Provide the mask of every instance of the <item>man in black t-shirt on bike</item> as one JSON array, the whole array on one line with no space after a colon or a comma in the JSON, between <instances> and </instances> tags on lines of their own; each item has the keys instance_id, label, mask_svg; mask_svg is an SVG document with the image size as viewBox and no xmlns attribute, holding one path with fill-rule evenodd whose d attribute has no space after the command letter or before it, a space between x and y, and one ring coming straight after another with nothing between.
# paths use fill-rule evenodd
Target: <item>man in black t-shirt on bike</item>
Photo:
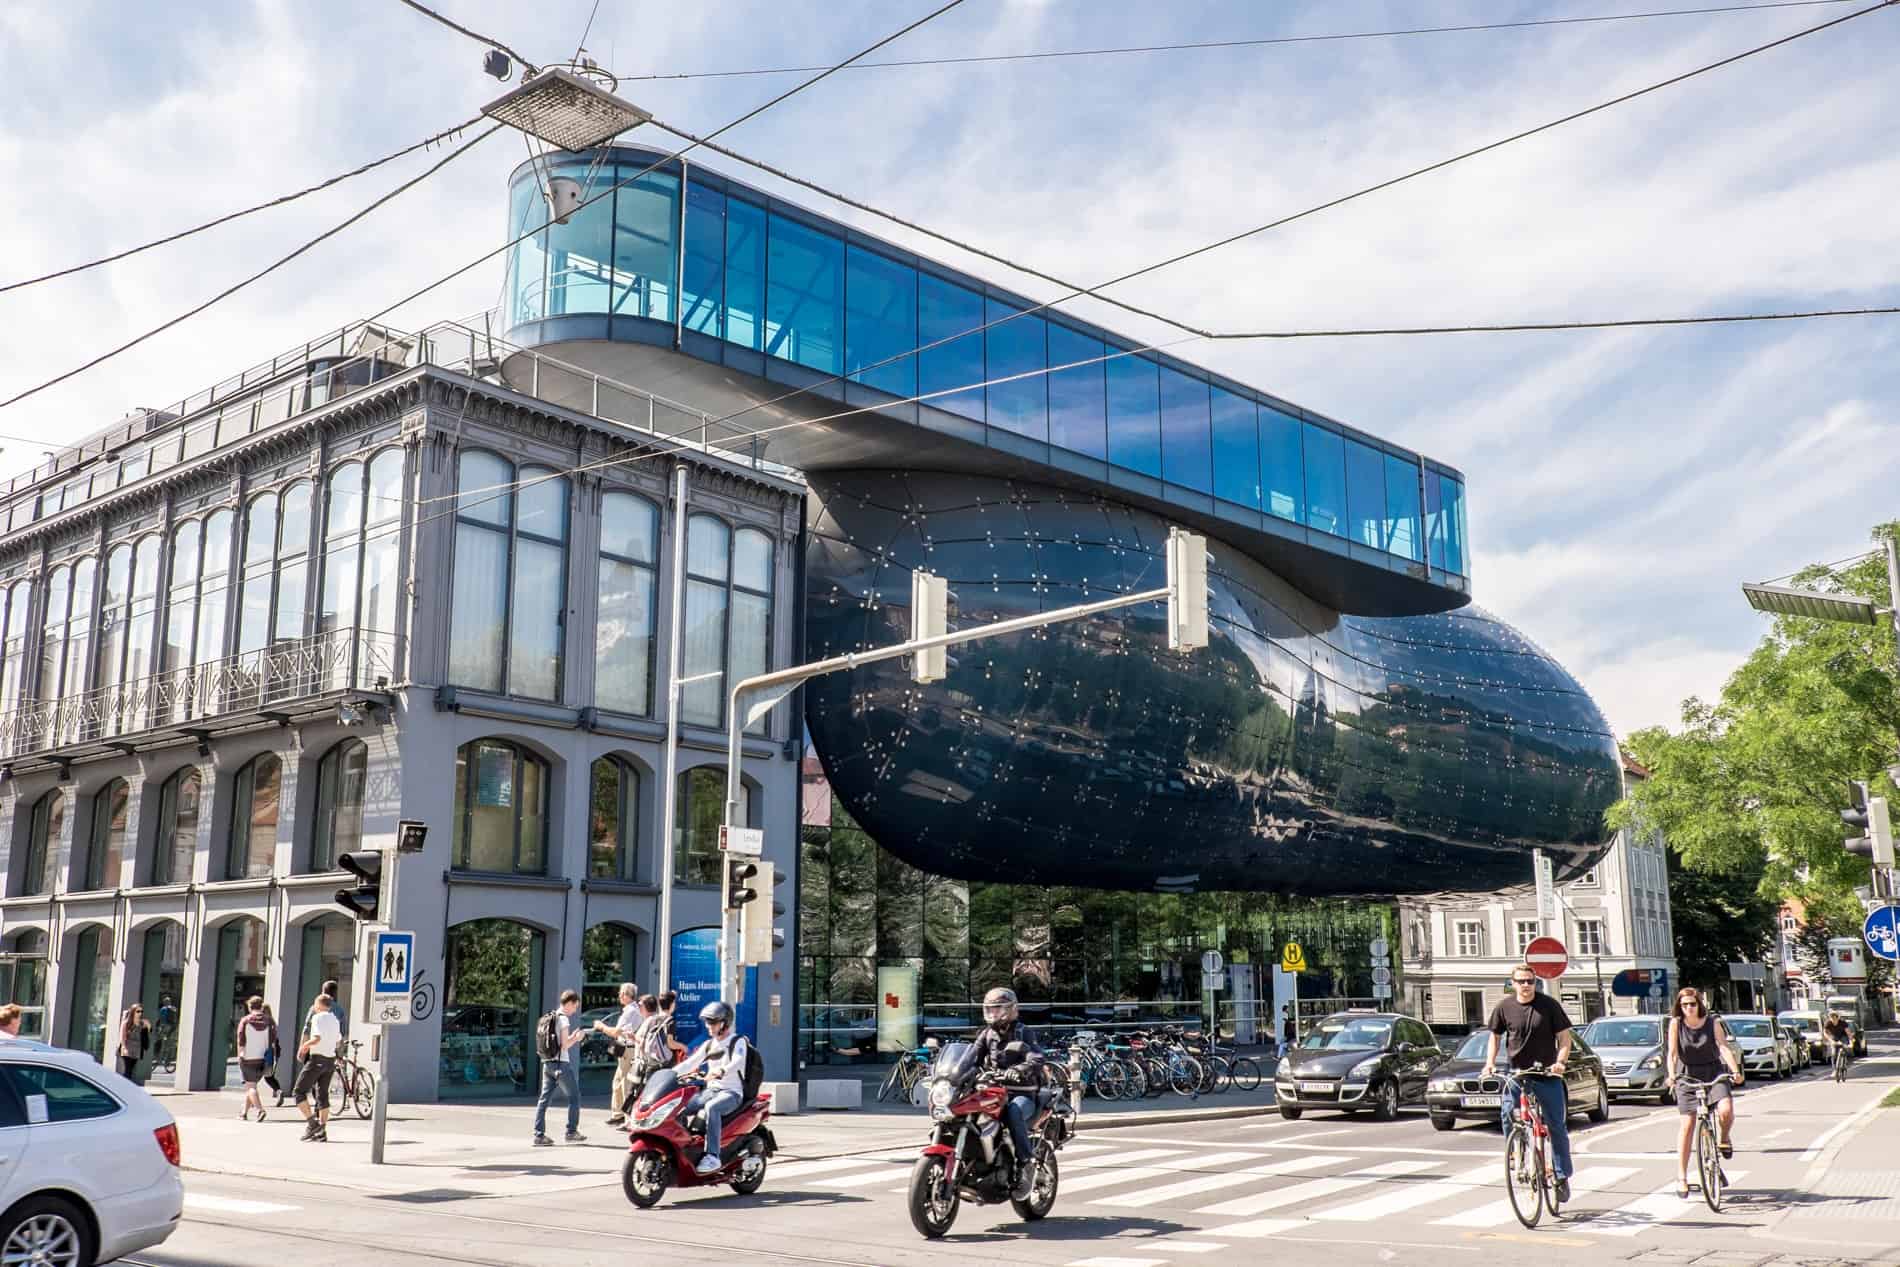
<instances>
[{"instance_id":1,"label":"man in black t-shirt on bike","mask_svg":"<svg viewBox=\"0 0 1900 1267\"><path fill-rule=\"evenodd\" d=\"M1501 1039L1508 1039L1509 1068L1514 1071L1543 1065L1551 1076L1525 1079L1524 1084L1538 1101L1551 1139L1558 1201L1567 1203L1572 1169L1567 1123L1567 1095L1563 1074L1573 1041L1572 1023L1557 1000L1537 990L1537 978L1528 964L1518 964L1511 973L1513 996L1497 1004L1486 1025L1490 1032L1483 1075L1494 1075ZM1515 1108L1517 1079L1507 1073L1501 1103L1501 1123L1508 1134Z\"/></svg>"}]
</instances>

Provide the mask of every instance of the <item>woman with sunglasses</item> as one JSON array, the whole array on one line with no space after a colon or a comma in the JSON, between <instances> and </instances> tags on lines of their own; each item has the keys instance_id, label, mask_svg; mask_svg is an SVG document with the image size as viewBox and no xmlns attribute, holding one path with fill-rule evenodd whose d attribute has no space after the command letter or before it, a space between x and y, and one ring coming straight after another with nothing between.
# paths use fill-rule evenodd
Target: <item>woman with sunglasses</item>
<instances>
[{"instance_id":1,"label":"woman with sunglasses","mask_svg":"<svg viewBox=\"0 0 1900 1267\"><path fill-rule=\"evenodd\" d=\"M1734 1105L1729 1084L1715 1081L1726 1064L1738 1086L1744 1081L1743 1069L1723 1020L1710 1015L1700 993L1691 987L1679 991L1672 1009L1667 1047L1669 1085L1676 1091L1680 1121L1678 1148L1678 1196L1685 1198L1689 1195L1688 1164L1695 1128L1696 1092L1679 1084L1684 1076L1697 1082L1714 1083L1707 1090L1707 1099L1718 1120L1721 1156L1733 1157L1732 1135Z\"/></svg>"}]
</instances>

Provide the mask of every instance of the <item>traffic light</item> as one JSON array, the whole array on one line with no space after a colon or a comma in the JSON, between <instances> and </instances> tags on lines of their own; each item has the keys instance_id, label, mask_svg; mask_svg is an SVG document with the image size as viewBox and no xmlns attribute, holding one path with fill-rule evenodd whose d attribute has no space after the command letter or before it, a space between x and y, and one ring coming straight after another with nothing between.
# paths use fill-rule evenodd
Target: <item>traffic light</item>
<instances>
[{"instance_id":1,"label":"traffic light","mask_svg":"<svg viewBox=\"0 0 1900 1267\"><path fill-rule=\"evenodd\" d=\"M774 951L784 945L784 935L774 926L786 912L786 906L772 897L772 889L786 879L770 862L761 862L751 869L757 873L751 877L748 903L740 908L740 963L745 964L761 964L770 962Z\"/></svg>"},{"instance_id":2,"label":"traffic light","mask_svg":"<svg viewBox=\"0 0 1900 1267\"><path fill-rule=\"evenodd\" d=\"M1209 638L1206 537L1171 527L1167 550L1167 572L1169 589L1168 622L1170 650L1190 650L1206 647Z\"/></svg>"},{"instance_id":3,"label":"traffic light","mask_svg":"<svg viewBox=\"0 0 1900 1267\"><path fill-rule=\"evenodd\" d=\"M729 865L724 910L742 910L745 905L753 901L757 895L750 883L758 873L761 864L735 861Z\"/></svg>"},{"instance_id":4,"label":"traffic light","mask_svg":"<svg viewBox=\"0 0 1900 1267\"><path fill-rule=\"evenodd\" d=\"M920 570L912 573L911 636L913 641L947 634L947 580ZM911 675L916 682L925 684L943 680L947 670L947 648L938 647L913 653Z\"/></svg>"},{"instance_id":5,"label":"traffic light","mask_svg":"<svg viewBox=\"0 0 1900 1267\"><path fill-rule=\"evenodd\" d=\"M339 861L340 867L358 879L355 886L336 890L335 901L360 921L373 922L378 920L381 914L382 888L386 871L386 858L382 851L367 850L343 854Z\"/></svg>"},{"instance_id":6,"label":"traffic light","mask_svg":"<svg viewBox=\"0 0 1900 1267\"><path fill-rule=\"evenodd\" d=\"M1850 780L1850 799L1853 807L1841 811L1842 821L1856 832L1845 840L1845 847L1850 854L1868 859L1878 866L1889 867L1894 866L1894 843L1888 806L1886 798L1871 796L1868 782Z\"/></svg>"}]
</instances>

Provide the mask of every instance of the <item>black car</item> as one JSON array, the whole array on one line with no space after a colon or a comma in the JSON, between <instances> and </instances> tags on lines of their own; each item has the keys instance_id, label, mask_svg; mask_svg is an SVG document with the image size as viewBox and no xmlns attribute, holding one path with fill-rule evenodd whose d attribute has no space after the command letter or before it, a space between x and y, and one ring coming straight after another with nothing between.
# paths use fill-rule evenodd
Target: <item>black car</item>
<instances>
[{"instance_id":1,"label":"black car","mask_svg":"<svg viewBox=\"0 0 1900 1267\"><path fill-rule=\"evenodd\" d=\"M1276 1098L1282 1117L1297 1120L1306 1109L1371 1110L1381 1121L1396 1118L1401 1104L1422 1101L1429 1076L1445 1059L1428 1028L1416 1019L1395 1013L1350 1011L1332 1014L1311 1027L1296 1046L1278 1062L1275 1077Z\"/></svg>"},{"instance_id":2,"label":"black car","mask_svg":"<svg viewBox=\"0 0 1900 1267\"><path fill-rule=\"evenodd\" d=\"M1425 1099L1433 1125L1440 1130L1452 1130L1459 1118L1480 1119L1496 1124L1500 1121L1501 1079L1495 1076L1487 1083L1481 1079L1490 1033L1482 1029L1472 1031L1453 1057L1438 1067L1430 1077ZM1591 1122L1604 1122L1609 1116L1609 1091L1601 1059L1573 1029L1573 1040L1565 1075L1570 1115L1586 1114ZM1506 1061L1502 1049L1499 1056L1500 1066Z\"/></svg>"}]
</instances>

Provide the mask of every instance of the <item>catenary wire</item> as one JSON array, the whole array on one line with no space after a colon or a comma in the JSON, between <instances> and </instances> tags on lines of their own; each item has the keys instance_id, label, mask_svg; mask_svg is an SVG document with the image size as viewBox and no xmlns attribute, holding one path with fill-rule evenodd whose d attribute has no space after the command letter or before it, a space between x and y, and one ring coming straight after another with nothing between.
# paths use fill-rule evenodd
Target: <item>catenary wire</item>
<instances>
[{"instance_id":1,"label":"catenary wire","mask_svg":"<svg viewBox=\"0 0 1900 1267\"><path fill-rule=\"evenodd\" d=\"M962 4L965 0L949 0L942 5L854 54L764 102L708 134L709 140L734 129L820 82L862 58L890 44ZM555 222L552 216L547 220L387 306L365 320L377 320L540 233ZM698 142L689 144L580 202L568 211L570 215L636 181L669 162L675 162L698 147Z\"/></svg>"},{"instance_id":2,"label":"catenary wire","mask_svg":"<svg viewBox=\"0 0 1900 1267\"><path fill-rule=\"evenodd\" d=\"M1245 341L1521 332L1592 330L1768 322L1888 315L1900 315L1900 306L1730 314L1720 314L1614 319L1376 328L1349 328L1277 331L1243 331L1212 333L1205 337L1215 340Z\"/></svg>"},{"instance_id":3,"label":"catenary wire","mask_svg":"<svg viewBox=\"0 0 1900 1267\"><path fill-rule=\"evenodd\" d=\"M457 135L481 120L478 115L409 146L308 187L210 220L188 229L83 263L33 277L0 285L1 294L97 268L194 235L264 210L286 204L331 187Z\"/></svg>"},{"instance_id":4,"label":"catenary wire","mask_svg":"<svg viewBox=\"0 0 1900 1267\"><path fill-rule=\"evenodd\" d=\"M1773 0L1767 3L1738 4L1620 14L1591 15L1386 30L1079 49L866 62L857 63L852 69L902 68L1069 59L1182 51L1195 51L1492 31L1632 21L1683 16L1698 16L1843 4L1853 0ZM776 67L680 73L656 73L622 76L622 82L744 77L805 73L820 67Z\"/></svg>"},{"instance_id":5,"label":"catenary wire","mask_svg":"<svg viewBox=\"0 0 1900 1267\"><path fill-rule=\"evenodd\" d=\"M1 410L80 374L195 316L289 263L433 175L501 129L503 125L497 124L450 152L427 169L377 198L363 208L259 270L191 308L87 361L0 401Z\"/></svg>"},{"instance_id":6,"label":"catenary wire","mask_svg":"<svg viewBox=\"0 0 1900 1267\"><path fill-rule=\"evenodd\" d=\"M539 69L535 64L504 43L460 24L415 0L398 0L403 4L452 30L486 46L507 54L523 67L526 75L533 75Z\"/></svg>"}]
</instances>

